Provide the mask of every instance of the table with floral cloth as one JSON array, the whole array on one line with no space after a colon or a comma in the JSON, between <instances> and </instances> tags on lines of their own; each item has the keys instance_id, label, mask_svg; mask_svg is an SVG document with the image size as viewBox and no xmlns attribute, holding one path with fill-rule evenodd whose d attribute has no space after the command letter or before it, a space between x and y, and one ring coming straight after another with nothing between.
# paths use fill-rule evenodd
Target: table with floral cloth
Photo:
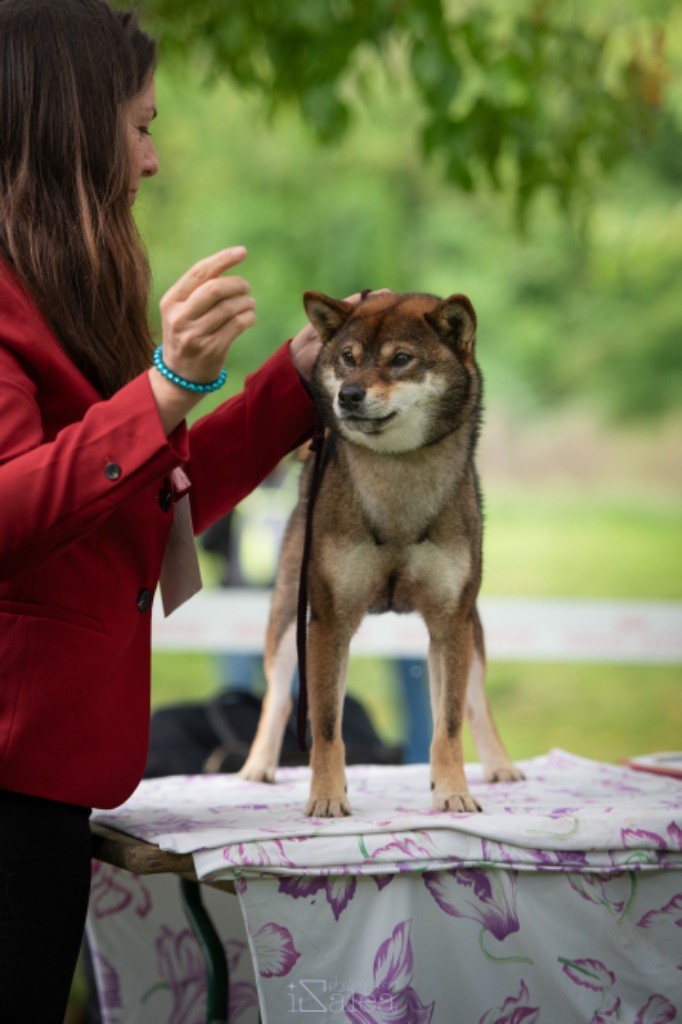
<instances>
[{"instance_id":1,"label":"table with floral cloth","mask_svg":"<svg viewBox=\"0 0 682 1024\"><path fill-rule=\"evenodd\" d=\"M310 779L307 768L280 769L276 786L247 782L229 774L145 780L122 808L94 813L94 820L173 852L191 853L201 881L236 879L238 899L203 886L206 902L224 944L230 968L230 1023L267 1024L314 1021L336 1024L659 1024L682 1019L682 782L557 751L521 763L525 782L485 785L479 765L467 765L467 778L485 813L467 816L430 810L429 766L351 767L347 771L352 818L311 820L302 815ZM106 1024L204 1024L205 978L200 952L183 916L173 877L139 877L95 861L88 927Z\"/></svg>"}]
</instances>

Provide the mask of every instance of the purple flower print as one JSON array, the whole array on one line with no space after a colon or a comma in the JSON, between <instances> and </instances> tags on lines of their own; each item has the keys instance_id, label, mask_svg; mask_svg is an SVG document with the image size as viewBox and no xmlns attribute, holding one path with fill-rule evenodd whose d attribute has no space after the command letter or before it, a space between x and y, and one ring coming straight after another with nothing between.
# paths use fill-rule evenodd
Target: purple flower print
<instances>
[{"instance_id":1,"label":"purple flower print","mask_svg":"<svg viewBox=\"0 0 682 1024\"><path fill-rule=\"evenodd\" d=\"M252 1007L258 1005L256 989L252 982L244 981L234 981L234 976L244 955L248 955L248 947L245 942L238 940L230 940L223 945L230 977L229 994L228 1019L231 1024L236 1024L242 1014Z\"/></svg>"},{"instance_id":2,"label":"purple flower print","mask_svg":"<svg viewBox=\"0 0 682 1024\"><path fill-rule=\"evenodd\" d=\"M508 936L518 931L520 927L515 906L515 873L507 870L451 869L445 871L427 872L422 876L428 890L442 910L451 916L469 919L482 925L478 943L486 958L493 962L516 962L533 963L528 957L496 957L485 948L483 941L486 932L490 932L498 941L502 941Z\"/></svg>"},{"instance_id":3,"label":"purple flower print","mask_svg":"<svg viewBox=\"0 0 682 1024\"><path fill-rule=\"evenodd\" d=\"M309 898L322 890L334 916L336 922L355 894L357 883L356 877L350 876L305 876L301 875L283 879L279 884L279 891L295 899L302 898Z\"/></svg>"},{"instance_id":4,"label":"purple flower print","mask_svg":"<svg viewBox=\"0 0 682 1024\"><path fill-rule=\"evenodd\" d=\"M230 981L229 994L228 1017L230 1024L236 1024L242 1015L252 1008L258 1006L258 1000L255 986L252 983L244 981Z\"/></svg>"},{"instance_id":5,"label":"purple flower print","mask_svg":"<svg viewBox=\"0 0 682 1024\"><path fill-rule=\"evenodd\" d=\"M510 997L506 999L502 1007L490 1010L480 1019L479 1024L537 1024L540 1008L528 1006L529 992L525 982L521 980L519 993L517 997Z\"/></svg>"},{"instance_id":6,"label":"purple flower print","mask_svg":"<svg viewBox=\"0 0 682 1024\"><path fill-rule=\"evenodd\" d=\"M229 973L231 974L238 968L239 964L248 948L245 942L238 940L228 940L224 945L224 950Z\"/></svg>"},{"instance_id":7,"label":"purple flower print","mask_svg":"<svg viewBox=\"0 0 682 1024\"><path fill-rule=\"evenodd\" d=\"M602 962L592 959L568 960L560 957L564 973L576 984L597 991L601 991L605 988L610 988L615 982L615 976Z\"/></svg>"},{"instance_id":8,"label":"purple flower print","mask_svg":"<svg viewBox=\"0 0 682 1024\"><path fill-rule=\"evenodd\" d=\"M643 847L648 848L654 847L662 850L666 848L666 840L660 835L644 829L636 829L626 828L621 830L621 838L624 847L638 849Z\"/></svg>"},{"instance_id":9,"label":"purple flower print","mask_svg":"<svg viewBox=\"0 0 682 1024\"><path fill-rule=\"evenodd\" d=\"M97 969L98 996L103 1010L119 1010L123 1008L121 989L120 976L109 960L99 953L95 953L95 958Z\"/></svg>"},{"instance_id":10,"label":"purple flower print","mask_svg":"<svg viewBox=\"0 0 682 1024\"><path fill-rule=\"evenodd\" d=\"M170 989L172 1004L168 1024L194 1024L205 997L206 978L205 969L197 942L189 928L176 933L164 924L155 943L157 958L157 971L163 982L150 990L144 998L148 998L153 992L160 988Z\"/></svg>"},{"instance_id":11,"label":"purple flower print","mask_svg":"<svg viewBox=\"0 0 682 1024\"><path fill-rule=\"evenodd\" d=\"M188 928L176 933L167 926L162 926L156 941L157 969L161 980L142 997L143 1004L158 991L170 991L171 1010L166 1024L196 1024L204 1020L206 995L206 968L196 939ZM252 982L232 980L229 989L228 1019L233 1024L250 1008L259 1005L255 987ZM247 948L246 943L234 940L226 943L224 949L230 974L236 971Z\"/></svg>"},{"instance_id":12,"label":"purple flower print","mask_svg":"<svg viewBox=\"0 0 682 1024\"><path fill-rule=\"evenodd\" d=\"M391 841L384 846L377 848L370 856L364 847L365 855L372 859L386 858L390 854L392 859L396 861L409 860L431 860L438 855L439 851L428 832L420 831L410 834L392 834Z\"/></svg>"},{"instance_id":13,"label":"purple flower print","mask_svg":"<svg viewBox=\"0 0 682 1024\"><path fill-rule=\"evenodd\" d=\"M664 996L658 995L652 995L647 1002L640 1010L636 1016L634 1024L667 1024L677 1018L677 1012L674 1006Z\"/></svg>"},{"instance_id":14,"label":"purple flower print","mask_svg":"<svg viewBox=\"0 0 682 1024\"><path fill-rule=\"evenodd\" d=\"M390 937L381 944L374 959L374 988L370 994L353 993L344 1006L346 1017L354 1024L431 1024L436 1003L426 1006L422 1004L412 985L414 959L411 940L411 922L407 920L398 924Z\"/></svg>"},{"instance_id":15,"label":"purple flower print","mask_svg":"<svg viewBox=\"0 0 682 1024\"><path fill-rule=\"evenodd\" d=\"M669 824L665 835L642 829L621 829L621 836L624 848L644 849L648 850L652 848L662 852L682 852L682 828L674 821Z\"/></svg>"},{"instance_id":16,"label":"purple flower print","mask_svg":"<svg viewBox=\"0 0 682 1024\"><path fill-rule=\"evenodd\" d=\"M682 853L682 829L676 822L672 822L668 827L667 831L668 841L668 848L665 854L661 858L661 866L666 867L669 860L672 867L679 867L679 853Z\"/></svg>"},{"instance_id":17,"label":"purple flower print","mask_svg":"<svg viewBox=\"0 0 682 1024\"><path fill-rule=\"evenodd\" d=\"M493 840L483 839L481 847L482 853L481 858L486 864L495 865L501 862L507 864L526 863L529 854L537 866L538 871L565 871L572 870L579 871L588 866L585 853L572 850L546 850L529 848L522 854L517 850L508 847L504 844Z\"/></svg>"},{"instance_id":18,"label":"purple flower print","mask_svg":"<svg viewBox=\"0 0 682 1024\"><path fill-rule=\"evenodd\" d=\"M538 864L538 870L546 869L568 871L572 870L579 871L587 867L587 855L583 852L572 850L554 850L550 851L534 850L530 850L531 855Z\"/></svg>"},{"instance_id":19,"label":"purple flower print","mask_svg":"<svg viewBox=\"0 0 682 1024\"><path fill-rule=\"evenodd\" d=\"M604 907L614 918L619 919L624 915L631 903L634 895L635 885L635 878L633 872L612 874L568 874L567 879L570 885L583 899L596 905ZM622 895L620 891L624 884L630 885L627 899L618 897Z\"/></svg>"},{"instance_id":20,"label":"purple flower print","mask_svg":"<svg viewBox=\"0 0 682 1024\"><path fill-rule=\"evenodd\" d=\"M193 819L190 815L168 814L155 818L147 823L134 822L134 833L137 838L154 843L159 836L182 833L189 833L198 827L205 826L206 822L201 818Z\"/></svg>"},{"instance_id":21,"label":"purple flower print","mask_svg":"<svg viewBox=\"0 0 682 1024\"><path fill-rule=\"evenodd\" d=\"M296 866L285 856L283 844L280 840L264 842L253 841L231 845L224 848L222 857L228 862L237 866L245 866L262 868L272 866L284 866L292 868Z\"/></svg>"},{"instance_id":22,"label":"purple flower print","mask_svg":"<svg viewBox=\"0 0 682 1024\"><path fill-rule=\"evenodd\" d=\"M97 920L98 919L123 912L132 905L133 912L140 918L145 918L153 906L149 890L140 877L93 860L91 875L91 910Z\"/></svg>"},{"instance_id":23,"label":"purple flower print","mask_svg":"<svg viewBox=\"0 0 682 1024\"><path fill-rule=\"evenodd\" d=\"M300 956L295 947L292 935L287 929L271 921L259 929L253 938L259 971L262 977L269 978L275 977L280 978L290 973Z\"/></svg>"},{"instance_id":24,"label":"purple flower print","mask_svg":"<svg viewBox=\"0 0 682 1024\"><path fill-rule=\"evenodd\" d=\"M672 822L668 827L667 831L669 838L669 848L672 850L682 851L682 829L676 822Z\"/></svg>"},{"instance_id":25,"label":"purple flower print","mask_svg":"<svg viewBox=\"0 0 682 1024\"><path fill-rule=\"evenodd\" d=\"M601 1002L590 1019L589 1024L609 1024L608 1018L617 1015L622 1001L611 992L616 979L615 975L600 961L593 959L580 959L570 960L560 957L559 961L563 964L563 972L576 984L601 994Z\"/></svg>"},{"instance_id":26,"label":"purple flower print","mask_svg":"<svg viewBox=\"0 0 682 1024\"><path fill-rule=\"evenodd\" d=\"M519 930L519 922L515 912L515 878L513 872L475 869L453 869L439 872L427 872L422 876L428 890L442 910L452 916L467 918L480 924L500 941Z\"/></svg>"},{"instance_id":27,"label":"purple flower print","mask_svg":"<svg viewBox=\"0 0 682 1024\"><path fill-rule=\"evenodd\" d=\"M661 923L665 923L663 919L671 917L674 924L678 927L682 927L682 893L677 893L666 905L659 909L652 910L646 913L637 923L639 927L645 928L649 928Z\"/></svg>"}]
</instances>

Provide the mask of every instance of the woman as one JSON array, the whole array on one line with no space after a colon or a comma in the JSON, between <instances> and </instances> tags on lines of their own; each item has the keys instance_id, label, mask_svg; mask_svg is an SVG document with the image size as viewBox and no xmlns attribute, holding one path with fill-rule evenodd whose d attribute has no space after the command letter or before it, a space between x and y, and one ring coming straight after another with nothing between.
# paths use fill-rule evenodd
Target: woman
<instances>
[{"instance_id":1,"label":"woman","mask_svg":"<svg viewBox=\"0 0 682 1024\"><path fill-rule=\"evenodd\" d=\"M222 366L230 346L255 320L249 286L239 274L225 276L245 258L244 248L229 248L197 263L168 291L161 302L162 342L155 359L146 314L149 276L130 210L141 182L159 168L149 129L155 113L153 42L140 30L135 15L113 10L105 0L3 0L0 4L0 647L0 1020L5 1024L61 1024L84 922L89 884L89 813L92 806L111 807L126 799L142 776L148 740L151 600L163 567L170 581L178 563L167 544L176 502L188 491L194 530L201 533L267 476L282 457L308 437L315 413L301 378L307 377L320 344L309 326L246 381L245 391L187 430L185 417L207 392L220 386Z\"/></svg>"}]
</instances>

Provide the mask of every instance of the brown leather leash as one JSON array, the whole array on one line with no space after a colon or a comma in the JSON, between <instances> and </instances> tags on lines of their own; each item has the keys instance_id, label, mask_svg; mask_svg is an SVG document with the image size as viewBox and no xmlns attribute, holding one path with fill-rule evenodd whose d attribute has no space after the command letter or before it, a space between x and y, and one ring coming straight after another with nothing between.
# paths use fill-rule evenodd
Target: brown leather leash
<instances>
[{"instance_id":1,"label":"brown leather leash","mask_svg":"<svg viewBox=\"0 0 682 1024\"><path fill-rule=\"evenodd\" d=\"M307 752L307 721L308 711L307 688L307 649L308 569L312 540L313 514L323 475L322 459L324 442L324 422L318 413L309 450L315 454L307 505L304 543L299 580L296 641L299 672L299 689L297 711L297 734L300 752ZM361 303L370 294L371 288L361 291Z\"/></svg>"}]
</instances>

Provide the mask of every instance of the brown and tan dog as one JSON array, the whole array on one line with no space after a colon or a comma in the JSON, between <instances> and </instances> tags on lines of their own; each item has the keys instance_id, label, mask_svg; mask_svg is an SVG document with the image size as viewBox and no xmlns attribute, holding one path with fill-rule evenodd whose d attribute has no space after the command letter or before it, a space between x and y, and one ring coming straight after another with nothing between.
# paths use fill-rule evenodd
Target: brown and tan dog
<instances>
[{"instance_id":1,"label":"brown and tan dog","mask_svg":"<svg viewBox=\"0 0 682 1024\"><path fill-rule=\"evenodd\" d=\"M434 808L464 812L481 810L468 789L463 766L462 725L466 708L487 781L508 781L522 777L507 755L496 731L484 690L485 662L483 635L476 604L481 578L482 512L474 456L479 430L482 382L474 354L476 316L468 297L456 294L444 300L425 294L374 293L358 306L309 291L303 296L306 310L324 345L313 374L313 391L327 429L322 482L314 512L311 555L308 576L310 610L308 659L312 782L306 813L312 816L349 815L341 718L350 641L367 612L420 612L430 636L428 659L434 730L430 754ZM311 473L311 459L303 470L300 498L284 537L265 647L265 667L268 685L258 730L241 777L274 782L285 725L291 709L290 685L295 663L295 626L298 584Z\"/></svg>"}]
</instances>

